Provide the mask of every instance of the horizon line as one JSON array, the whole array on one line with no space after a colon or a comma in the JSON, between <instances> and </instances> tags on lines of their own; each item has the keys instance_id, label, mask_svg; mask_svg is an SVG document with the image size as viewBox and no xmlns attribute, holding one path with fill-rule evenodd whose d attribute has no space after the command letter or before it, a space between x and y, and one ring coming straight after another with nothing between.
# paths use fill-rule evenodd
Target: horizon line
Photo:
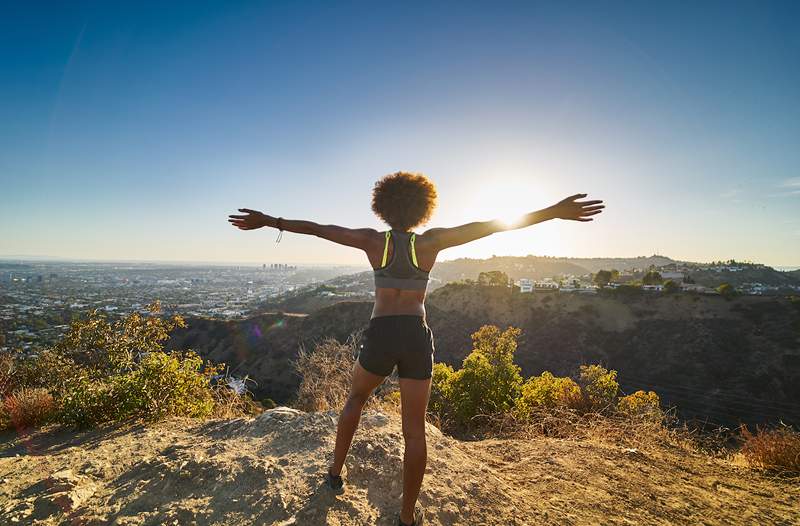
<instances>
[{"instance_id":1,"label":"horizon line","mask_svg":"<svg viewBox=\"0 0 800 526\"><path fill-rule=\"evenodd\" d=\"M117 259L95 258L73 258L60 256L15 254L7 255L0 254L0 261L9 260L53 262L96 263L122 263L187 265L240 266L258 266L278 262L236 261L183 260L175 259L171 260L147 259ZM462 257L438 260L437 263L467 259L484 260L502 257L521 258L532 257L571 260L616 259L636 259L658 257L669 259L677 263L708 264L712 262L705 262L673 259L669 256L660 254L629 256L597 256L587 257L553 256L529 254L524 256L506 255L498 255L494 254L490 257L478 258ZM368 264L361 265L353 263L302 263L289 261L278 263L301 267L369 267ZM765 265L774 269L785 268L795 268L800 269L800 265L773 265L764 263L752 262ZM743 263L747 260L736 261Z\"/></svg>"}]
</instances>

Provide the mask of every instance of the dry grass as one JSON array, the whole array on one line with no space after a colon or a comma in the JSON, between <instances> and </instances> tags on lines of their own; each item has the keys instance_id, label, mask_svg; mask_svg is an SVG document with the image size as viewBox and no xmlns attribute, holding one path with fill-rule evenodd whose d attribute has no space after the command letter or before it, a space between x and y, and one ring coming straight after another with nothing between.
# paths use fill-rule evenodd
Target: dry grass
<instances>
[{"instance_id":1,"label":"dry grass","mask_svg":"<svg viewBox=\"0 0 800 526\"><path fill-rule=\"evenodd\" d=\"M294 364L301 380L294 406L302 411L316 411L339 410L346 401L351 380L354 357L356 353L356 338L351 336L347 342L343 344L334 339L327 339L318 344L312 352L308 352L305 348L301 349Z\"/></svg>"},{"instance_id":2,"label":"dry grass","mask_svg":"<svg viewBox=\"0 0 800 526\"><path fill-rule=\"evenodd\" d=\"M312 353L302 348L293 365L301 378L301 383L293 407L304 411L311 412L332 410L339 411L347 400L352 379L352 373L360 336L357 332L349 337L346 343L342 343L334 339L327 339L316 345ZM381 408L387 410L399 410L399 387L396 375L392 375L375 391L375 395L368 400L367 408Z\"/></svg>"},{"instance_id":3,"label":"dry grass","mask_svg":"<svg viewBox=\"0 0 800 526\"><path fill-rule=\"evenodd\" d=\"M54 414L56 409L56 404L52 395L45 388L22 388L15 391L3 400L4 411L11 425L18 428L38 427L48 422Z\"/></svg>"},{"instance_id":4,"label":"dry grass","mask_svg":"<svg viewBox=\"0 0 800 526\"><path fill-rule=\"evenodd\" d=\"M249 393L239 394L225 385L218 385L213 389L214 409L212 413L212 418L229 419L244 416L252 416L257 415L263 412L263 407L258 403L252 400Z\"/></svg>"},{"instance_id":5,"label":"dry grass","mask_svg":"<svg viewBox=\"0 0 800 526\"><path fill-rule=\"evenodd\" d=\"M675 420L672 412L663 413L663 419L655 419L650 415L634 417L606 412L583 412L568 408L543 408L534 411L528 419L521 419L509 414L478 418L478 438L509 438L526 439L542 436L564 439L583 440L590 440L633 448L646 449L660 447L667 445L684 449L696 449L689 433L682 429L669 425Z\"/></svg>"},{"instance_id":6,"label":"dry grass","mask_svg":"<svg viewBox=\"0 0 800 526\"><path fill-rule=\"evenodd\" d=\"M746 427L742 427L741 436L744 442L740 451L751 466L777 472L796 474L800 474L800 434L789 427L784 427L766 430L758 429L754 435Z\"/></svg>"}]
</instances>

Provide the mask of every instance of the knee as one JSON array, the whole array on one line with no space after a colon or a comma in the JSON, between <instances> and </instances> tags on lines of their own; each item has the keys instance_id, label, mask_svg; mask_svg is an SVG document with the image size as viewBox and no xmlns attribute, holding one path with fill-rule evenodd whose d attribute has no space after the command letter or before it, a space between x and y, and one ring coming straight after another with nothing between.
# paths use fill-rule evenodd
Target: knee
<instances>
[{"instance_id":1,"label":"knee","mask_svg":"<svg viewBox=\"0 0 800 526\"><path fill-rule=\"evenodd\" d=\"M360 411L365 405L369 395L365 395L357 393L350 393L346 402L345 407L348 409Z\"/></svg>"},{"instance_id":2,"label":"knee","mask_svg":"<svg viewBox=\"0 0 800 526\"><path fill-rule=\"evenodd\" d=\"M425 445L426 439L424 427L412 426L406 427L404 426L402 431L405 443L412 443Z\"/></svg>"}]
</instances>

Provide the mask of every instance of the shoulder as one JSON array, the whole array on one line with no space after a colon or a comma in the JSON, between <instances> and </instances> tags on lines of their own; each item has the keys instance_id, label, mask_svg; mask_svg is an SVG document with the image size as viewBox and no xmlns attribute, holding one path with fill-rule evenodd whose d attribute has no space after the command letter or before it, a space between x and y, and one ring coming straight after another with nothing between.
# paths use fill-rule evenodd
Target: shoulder
<instances>
[{"instance_id":1,"label":"shoulder","mask_svg":"<svg viewBox=\"0 0 800 526\"><path fill-rule=\"evenodd\" d=\"M373 228L363 228L359 229L354 229L354 234L361 238L367 246L375 246L379 245L382 247L386 236L384 231L379 231Z\"/></svg>"},{"instance_id":2,"label":"shoulder","mask_svg":"<svg viewBox=\"0 0 800 526\"><path fill-rule=\"evenodd\" d=\"M420 234L417 234L416 238L418 241L429 242L434 242L440 239L441 235L445 233L449 229L445 228L437 227L439 228L432 228L425 231Z\"/></svg>"}]
</instances>

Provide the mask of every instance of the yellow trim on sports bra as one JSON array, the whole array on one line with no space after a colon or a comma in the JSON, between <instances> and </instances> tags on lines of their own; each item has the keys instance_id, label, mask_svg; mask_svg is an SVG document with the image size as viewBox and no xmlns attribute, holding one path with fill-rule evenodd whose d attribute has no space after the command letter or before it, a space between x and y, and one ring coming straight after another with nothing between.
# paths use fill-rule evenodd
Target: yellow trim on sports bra
<instances>
[{"instance_id":1,"label":"yellow trim on sports bra","mask_svg":"<svg viewBox=\"0 0 800 526\"><path fill-rule=\"evenodd\" d=\"M418 267L418 264L415 249L415 234L411 234L410 242L412 261L414 265L414 266Z\"/></svg>"},{"instance_id":2,"label":"yellow trim on sports bra","mask_svg":"<svg viewBox=\"0 0 800 526\"><path fill-rule=\"evenodd\" d=\"M382 260L381 267L385 267L387 263L389 240L391 236L391 232L390 231L386 231L385 236L385 246L384 248Z\"/></svg>"}]
</instances>

